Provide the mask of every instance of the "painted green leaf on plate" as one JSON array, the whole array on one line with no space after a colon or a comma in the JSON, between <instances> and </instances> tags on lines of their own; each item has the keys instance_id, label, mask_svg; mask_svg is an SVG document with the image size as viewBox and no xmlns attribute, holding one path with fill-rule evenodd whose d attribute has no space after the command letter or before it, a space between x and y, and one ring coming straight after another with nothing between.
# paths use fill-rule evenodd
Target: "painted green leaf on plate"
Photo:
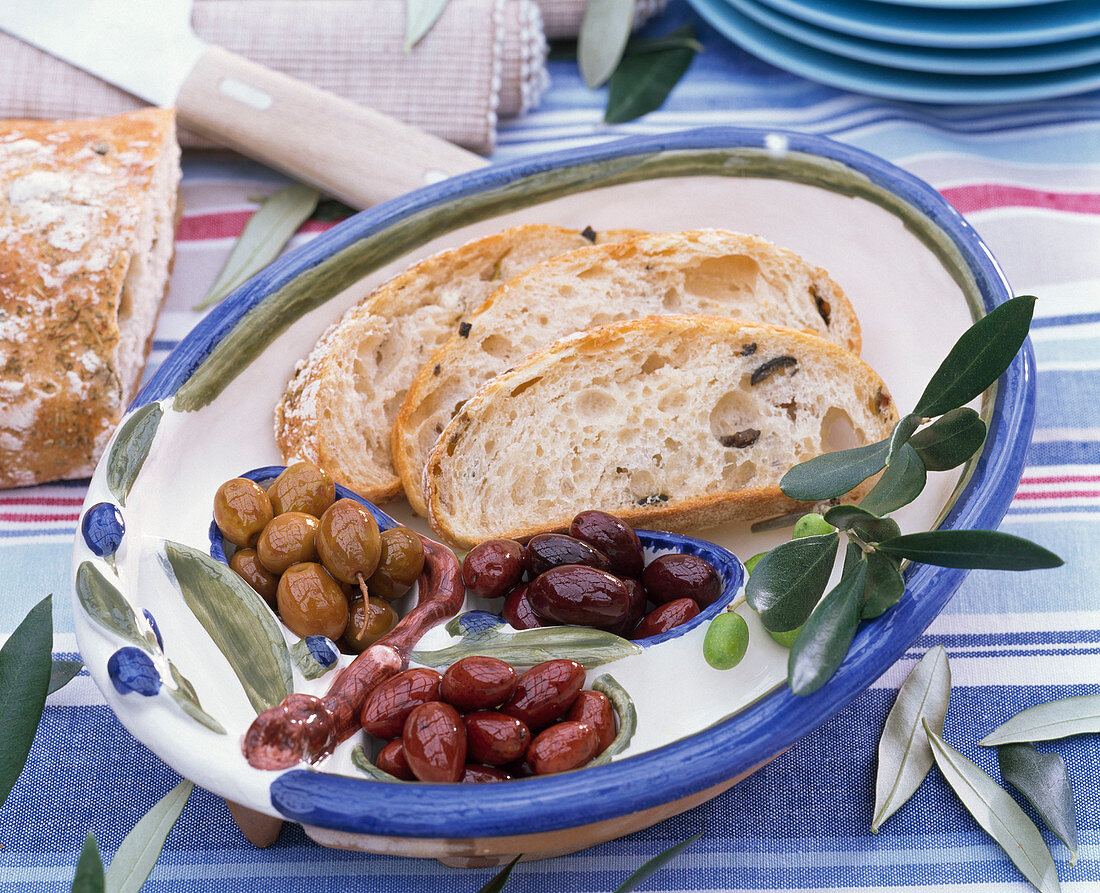
<instances>
[{"instance_id":1,"label":"painted green leaf on plate","mask_svg":"<svg viewBox=\"0 0 1100 893\"><path fill-rule=\"evenodd\" d=\"M151 403L135 411L122 425L111 447L106 466L106 480L108 488L121 505L125 506L126 499L147 457L157 430L164 413L159 403Z\"/></svg>"},{"instance_id":2,"label":"painted green leaf on plate","mask_svg":"<svg viewBox=\"0 0 1100 893\"><path fill-rule=\"evenodd\" d=\"M1071 735L1100 732L1100 695L1085 695L1049 701L1021 711L983 738L979 743L986 746L1015 742L1026 742L1057 739Z\"/></svg>"},{"instance_id":3,"label":"painted green leaf on plate","mask_svg":"<svg viewBox=\"0 0 1100 893\"><path fill-rule=\"evenodd\" d=\"M78 566L75 583L78 599L83 609L96 623L142 649L150 652L150 644L139 628L135 613L114 584L110 582L92 562L86 560Z\"/></svg>"},{"instance_id":4,"label":"painted green leaf on plate","mask_svg":"<svg viewBox=\"0 0 1100 893\"><path fill-rule=\"evenodd\" d=\"M587 766L603 765L610 762L614 756L624 751L629 745L637 728L637 712L632 698L623 686L609 674L602 674L593 681L591 688L607 696L618 718L618 730L612 741L604 751L590 761Z\"/></svg>"},{"instance_id":5,"label":"painted green leaf on plate","mask_svg":"<svg viewBox=\"0 0 1100 893\"><path fill-rule=\"evenodd\" d=\"M641 646L606 631L590 628L561 626L515 631L510 633L500 632L501 627L463 635L459 643L437 650L414 650L411 656L413 661L426 667L438 667L448 665L464 657L476 654L494 657L514 665L531 666L542 661L557 658L574 660L589 669L642 652Z\"/></svg>"},{"instance_id":6,"label":"painted green leaf on plate","mask_svg":"<svg viewBox=\"0 0 1100 893\"><path fill-rule=\"evenodd\" d=\"M1077 863L1078 843L1074 797L1064 760L1058 753L1040 753L1032 743L1011 743L998 746L998 760L1002 778L1015 787L1024 795L1050 829L1061 839L1071 854L1071 864Z\"/></svg>"},{"instance_id":7,"label":"painted green leaf on plate","mask_svg":"<svg viewBox=\"0 0 1100 893\"><path fill-rule=\"evenodd\" d=\"M166 686L165 690L169 695L186 714L211 730L219 734L226 734L226 730L223 725L203 709L193 685L183 676L172 662L168 660L168 665L173 686Z\"/></svg>"}]
</instances>

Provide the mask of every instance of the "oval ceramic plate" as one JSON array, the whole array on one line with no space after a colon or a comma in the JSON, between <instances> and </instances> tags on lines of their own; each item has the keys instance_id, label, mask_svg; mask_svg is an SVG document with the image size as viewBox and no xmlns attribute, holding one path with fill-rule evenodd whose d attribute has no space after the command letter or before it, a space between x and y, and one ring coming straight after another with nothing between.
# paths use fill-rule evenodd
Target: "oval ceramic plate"
<instances>
[{"instance_id":1,"label":"oval ceramic plate","mask_svg":"<svg viewBox=\"0 0 1100 893\"><path fill-rule=\"evenodd\" d=\"M981 75L931 74L874 64L824 51L785 36L755 21L724 0L689 0L692 6L714 27L731 40L766 61L804 77L836 87L897 100L948 103L975 103L1032 101L1082 92L1100 86L1100 63L1070 69L1015 75Z\"/></svg>"},{"instance_id":2,"label":"oval ceramic plate","mask_svg":"<svg viewBox=\"0 0 1100 893\"><path fill-rule=\"evenodd\" d=\"M909 592L895 608L862 628L836 677L809 698L795 698L785 686L786 654L751 617L749 653L736 669L719 673L700 658L705 623L605 664L591 674L611 673L636 702L639 726L629 748L610 764L564 775L479 786L389 784L364 778L349 759L356 735L321 764L272 773L251 768L240 753L240 739L259 710L288 690L323 693L333 673L310 679L332 655L313 654L225 576L225 567L207 555L212 495L223 480L280 460L272 434L272 409L297 362L331 322L384 278L429 253L520 222L662 230L720 227L760 234L825 267L843 285L863 323L864 358L881 373L901 407L914 405L931 373L972 319L1008 298L1011 292L985 246L956 212L929 186L874 157L823 139L790 133L718 129L618 142L526 160L463 175L361 213L266 269L217 308L182 342L140 394L90 484L86 510L89 534L75 543L76 631L86 666L123 723L167 763L205 788L249 808L302 823L322 843L396 853L460 858L569 851L643 827L714 795L824 722L896 661L946 604L965 573L916 565L907 570ZM1025 350L980 406L991 432L980 458L959 472L933 475L920 499L897 514L902 526L996 527L1019 480L1032 421L1033 375L1031 354ZM699 533L743 556L782 542L790 531L755 534L743 525ZM449 632L439 627L421 641L421 651L455 644ZM386 510L409 522L408 508L399 502ZM234 610L218 615L228 588Z\"/></svg>"}]
</instances>

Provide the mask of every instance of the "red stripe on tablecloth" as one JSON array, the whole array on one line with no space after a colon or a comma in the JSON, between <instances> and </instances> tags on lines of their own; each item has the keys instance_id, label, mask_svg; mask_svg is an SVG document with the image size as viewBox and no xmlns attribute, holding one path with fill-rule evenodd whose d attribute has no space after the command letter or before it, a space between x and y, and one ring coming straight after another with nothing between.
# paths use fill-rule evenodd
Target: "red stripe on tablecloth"
<instances>
[{"instance_id":1,"label":"red stripe on tablecloth","mask_svg":"<svg viewBox=\"0 0 1100 893\"><path fill-rule=\"evenodd\" d=\"M1100 482L1100 475L1065 475L1061 476L1034 476L1021 478L1020 485L1042 484L1059 483L1083 483Z\"/></svg>"},{"instance_id":2,"label":"red stripe on tablecloth","mask_svg":"<svg viewBox=\"0 0 1100 893\"><path fill-rule=\"evenodd\" d=\"M1100 214L1100 193L1057 192L1003 184L985 183L951 187L940 190L941 194L962 213L968 213L1002 207L1020 207L1045 208L1078 213Z\"/></svg>"},{"instance_id":3,"label":"red stripe on tablecloth","mask_svg":"<svg viewBox=\"0 0 1100 893\"><path fill-rule=\"evenodd\" d=\"M78 512L62 514L54 514L50 515L42 514L18 513L6 513L0 512L0 522L13 523L39 523L63 521L76 521L79 515Z\"/></svg>"},{"instance_id":4,"label":"red stripe on tablecloth","mask_svg":"<svg viewBox=\"0 0 1100 893\"><path fill-rule=\"evenodd\" d=\"M82 497L29 497L0 496L0 505L42 506L80 506L84 501Z\"/></svg>"},{"instance_id":5,"label":"red stripe on tablecloth","mask_svg":"<svg viewBox=\"0 0 1100 893\"><path fill-rule=\"evenodd\" d=\"M177 230L177 241L200 241L239 237L253 211L231 211L201 214L185 215L181 220ZM334 226L337 221L308 221L297 232L302 233L315 233L322 232Z\"/></svg>"},{"instance_id":6,"label":"red stripe on tablecloth","mask_svg":"<svg viewBox=\"0 0 1100 893\"><path fill-rule=\"evenodd\" d=\"M1017 500L1049 499L1066 498L1095 498L1100 497L1100 490L1087 490L1063 491L1053 490L1045 492L1019 492L1013 497Z\"/></svg>"}]
</instances>

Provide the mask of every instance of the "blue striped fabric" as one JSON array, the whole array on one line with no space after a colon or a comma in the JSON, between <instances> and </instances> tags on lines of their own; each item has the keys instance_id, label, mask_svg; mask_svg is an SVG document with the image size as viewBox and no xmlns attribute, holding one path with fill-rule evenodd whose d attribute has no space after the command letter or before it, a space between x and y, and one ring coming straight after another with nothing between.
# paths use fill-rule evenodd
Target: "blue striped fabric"
<instances>
[{"instance_id":1,"label":"blue striped fabric","mask_svg":"<svg viewBox=\"0 0 1100 893\"><path fill-rule=\"evenodd\" d=\"M995 753L975 745L993 726L1025 706L1057 697L1100 693L1100 182L1100 92L1046 103L958 108L889 103L835 90L784 73L735 48L704 25L681 1L648 28L658 34L690 19L706 47L662 110L624 126L600 124L604 94L585 89L570 62L551 62L552 86L539 111L501 126L497 160L621 136L713 124L770 125L828 135L884 156L929 181L959 206L993 249L1017 291L1040 296L1033 334L1038 363L1038 423L1022 484L1001 529L1038 540L1068 560L1062 569L1024 574L974 572L942 615L897 665L848 708L749 779L701 807L635 834L574 855L517 866L508 890L519 893L565 890L610 891L646 858L699 831L704 836L642 889L722 891L863 888L1023 891L1030 888L1002 851L981 832L936 772L876 836L870 833L876 741L898 684L927 647L941 643L950 655L955 683L946 738L997 777ZM151 805L180 779L118 724L86 672L50 698L27 768L0 814L0 891L68 891L84 834L94 830L106 858ZM145 888L149 891L343 891L478 890L495 870L451 870L433 861L390 858L323 849L289 825L272 848L257 851L243 839L219 798L196 789ZM9 635L26 611L47 593L55 593L55 650L58 657L76 656L69 593L69 552L85 484L74 482L0 492L0 634ZM1050 744L1067 762L1079 810L1080 862L1070 867L1065 849L1047 832L1066 890L1100 892L1100 739L1084 736ZM153 346L152 365L158 364L195 321L188 309L213 276L231 241L212 237L180 245L177 278ZM246 163L187 158L185 182L225 182L226 206L241 207L255 184L273 176Z\"/></svg>"}]
</instances>

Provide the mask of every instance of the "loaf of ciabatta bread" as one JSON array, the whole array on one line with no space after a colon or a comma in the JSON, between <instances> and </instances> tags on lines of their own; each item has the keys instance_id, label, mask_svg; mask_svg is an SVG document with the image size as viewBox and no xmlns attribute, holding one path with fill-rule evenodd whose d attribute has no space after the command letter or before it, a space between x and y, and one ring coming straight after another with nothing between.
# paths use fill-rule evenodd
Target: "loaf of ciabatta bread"
<instances>
[{"instance_id":1,"label":"loaf of ciabatta bread","mask_svg":"<svg viewBox=\"0 0 1100 893\"><path fill-rule=\"evenodd\" d=\"M854 312L840 287L822 269L809 264L795 254L758 237L716 230L644 235L624 242L585 248L545 262L502 284L478 309L464 318L458 329L417 374L397 415L392 442L393 462L413 509L424 515L428 509L420 485L428 453L451 418L483 383L518 363L525 356L556 339L593 326L653 314L676 313L752 319L812 331L858 354L861 332Z\"/></svg>"},{"instance_id":2,"label":"loaf of ciabatta bread","mask_svg":"<svg viewBox=\"0 0 1100 893\"><path fill-rule=\"evenodd\" d=\"M0 120L0 488L89 476L139 383L152 340L155 322L167 288L173 254L180 170L173 112L165 109L150 109L108 118L73 121Z\"/></svg>"},{"instance_id":3,"label":"loaf of ciabatta bread","mask_svg":"<svg viewBox=\"0 0 1100 893\"><path fill-rule=\"evenodd\" d=\"M391 463L390 438L397 411L415 374L432 353L457 330L460 320L503 282L538 262L583 246L635 236L637 231L576 231L548 225L522 225L426 258L382 285L325 331L306 360L300 362L275 411L275 437L286 463L305 458L322 466L338 481L374 502L384 502L400 495L403 489Z\"/></svg>"},{"instance_id":4,"label":"loaf of ciabatta bread","mask_svg":"<svg viewBox=\"0 0 1100 893\"><path fill-rule=\"evenodd\" d=\"M447 541L464 549L492 537L525 538L540 532L565 529L577 511L598 507L635 526L684 531L729 521L768 518L800 506L779 491L779 480L791 466L827 451L875 442L888 436L899 416L879 375L852 353L814 334L747 321L695 316L653 316L590 329L552 343L480 388L448 425L429 455L423 478L431 526Z\"/></svg>"}]
</instances>

